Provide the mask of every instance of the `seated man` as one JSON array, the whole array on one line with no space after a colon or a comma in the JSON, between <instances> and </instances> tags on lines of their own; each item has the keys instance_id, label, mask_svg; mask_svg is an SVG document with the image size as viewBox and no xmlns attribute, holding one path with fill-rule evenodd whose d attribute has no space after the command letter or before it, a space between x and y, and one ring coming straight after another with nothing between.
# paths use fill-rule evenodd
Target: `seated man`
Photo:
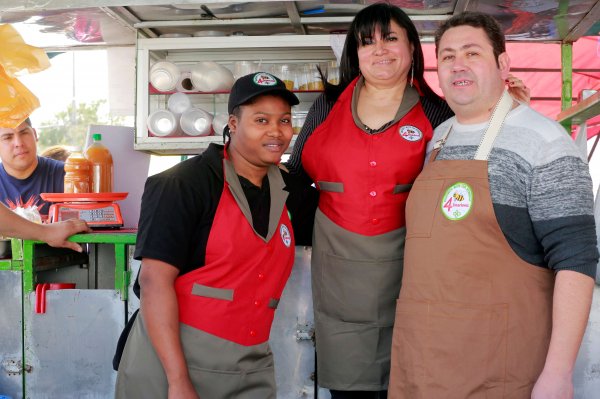
<instances>
[{"instance_id":1,"label":"seated man","mask_svg":"<svg viewBox=\"0 0 600 399\"><path fill-rule=\"evenodd\" d=\"M0 166L0 202L10 206L14 204L28 204L38 205L38 209L41 215L48 215L49 204L41 200L38 194L49 192L63 192L64 182L64 163L51 159L37 156L37 132L32 126L29 118L14 129L10 128L0 127L0 158L2 162Z\"/></svg>"}]
</instances>

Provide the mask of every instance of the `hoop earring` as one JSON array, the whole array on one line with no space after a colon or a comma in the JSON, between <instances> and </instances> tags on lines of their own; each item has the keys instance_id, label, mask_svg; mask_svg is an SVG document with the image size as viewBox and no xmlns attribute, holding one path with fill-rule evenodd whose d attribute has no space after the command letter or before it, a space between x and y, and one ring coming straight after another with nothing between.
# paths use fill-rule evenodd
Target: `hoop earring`
<instances>
[{"instance_id":1,"label":"hoop earring","mask_svg":"<svg viewBox=\"0 0 600 399\"><path fill-rule=\"evenodd\" d=\"M414 75L414 58L411 62L411 72L410 87L413 87Z\"/></svg>"}]
</instances>

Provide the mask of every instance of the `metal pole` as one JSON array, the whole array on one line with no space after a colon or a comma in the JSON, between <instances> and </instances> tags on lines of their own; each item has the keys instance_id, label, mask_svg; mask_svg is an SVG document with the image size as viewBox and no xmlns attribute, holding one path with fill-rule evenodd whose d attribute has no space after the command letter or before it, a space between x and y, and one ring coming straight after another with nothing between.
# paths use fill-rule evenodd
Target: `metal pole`
<instances>
[{"instance_id":1,"label":"metal pole","mask_svg":"<svg viewBox=\"0 0 600 399\"><path fill-rule=\"evenodd\" d=\"M561 110L564 110L572 106L572 70L573 52L572 43L561 43L561 64L562 82L561 105ZM571 133L571 120L563 122L563 125L568 132Z\"/></svg>"}]
</instances>

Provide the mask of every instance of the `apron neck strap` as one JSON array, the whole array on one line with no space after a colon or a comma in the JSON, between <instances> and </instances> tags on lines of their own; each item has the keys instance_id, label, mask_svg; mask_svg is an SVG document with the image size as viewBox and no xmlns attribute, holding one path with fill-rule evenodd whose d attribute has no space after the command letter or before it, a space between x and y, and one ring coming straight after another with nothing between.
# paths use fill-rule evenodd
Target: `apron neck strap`
<instances>
[{"instance_id":1,"label":"apron neck strap","mask_svg":"<svg viewBox=\"0 0 600 399\"><path fill-rule=\"evenodd\" d=\"M487 160L492 149L495 140L502 127L505 119L512 106L513 101L507 90L504 90L502 95L495 107L488 126L481 140L474 158L476 160Z\"/></svg>"},{"instance_id":2,"label":"apron neck strap","mask_svg":"<svg viewBox=\"0 0 600 399\"><path fill-rule=\"evenodd\" d=\"M502 95L495 107L486 130L482 137L474 158L476 160L487 160L491 151L494 142L497 136L500 131L506 117L512 106L513 100L505 89ZM450 122L445 132L439 140L434 145L432 152L431 161L435 160L439 152L443 147L452 129L453 122Z\"/></svg>"}]
</instances>

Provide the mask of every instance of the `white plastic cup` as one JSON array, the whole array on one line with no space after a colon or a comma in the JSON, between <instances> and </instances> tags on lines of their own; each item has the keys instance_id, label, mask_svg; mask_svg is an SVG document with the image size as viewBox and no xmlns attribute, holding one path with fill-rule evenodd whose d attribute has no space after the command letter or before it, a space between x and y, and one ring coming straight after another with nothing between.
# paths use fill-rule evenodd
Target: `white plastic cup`
<instances>
[{"instance_id":1,"label":"white plastic cup","mask_svg":"<svg viewBox=\"0 0 600 399\"><path fill-rule=\"evenodd\" d=\"M256 62L250 61L236 61L234 64L234 70L233 75L236 80L241 77L258 71L258 66Z\"/></svg>"},{"instance_id":2,"label":"white plastic cup","mask_svg":"<svg viewBox=\"0 0 600 399\"><path fill-rule=\"evenodd\" d=\"M181 114L189 109L192 105L189 96L183 93L177 92L171 95L170 94L167 104L168 109L173 113L177 115Z\"/></svg>"},{"instance_id":3,"label":"white plastic cup","mask_svg":"<svg viewBox=\"0 0 600 399\"><path fill-rule=\"evenodd\" d=\"M213 130L215 135L222 135L223 133L224 128L228 123L229 116L227 114L221 113L214 116L212 124Z\"/></svg>"},{"instance_id":4,"label":"white plastic cup","mask_svg":"<svg viewBox=\"0 0 600 399\"><path fill-rule=\"evenodd\" d=\"M154 88L160 91L165 92L174 90L180 78L180 72L178 67L173 63L166 61L161 61L154 64L151 68L149 74L149 78L150 82Z\"/></svg>"},{"instance_id":5,"label":"white plastic cup","mask_svg":"<svg viewBox=\"0 0 600 399\"><path fill-rule=\"evenodd\" d=\"M191 108L180 115L180 125L181 129L186 135L199 137L211 135L213 118L209 112L199 108Z\"/></svg>"},{"instance_id":6,"label":"white plastic cup","mask_svg":"<svg viewBox=\"0 0 600 399\"><path fill-rule=\"evenodd\" d=\"M217 63L210 61L205 61L195 64L191 69L191 80L195 89L202 92L207 92L226 91L231 89L234 82L234 78L232 72L227 68Z\"/></svg>"},{"instance_id":7,"label":"white plastic cup","mask_svg":"<svg viewBox=\"0 0 600 399\"><path fill-rule=\"evenodd\" d=\"M171 135L176 130L177 126L177 120L174 114L168 110L160 109L153 112L148 116L147 121L147 125L148 129L152 135L159 137L163 137Z\"/></svg>"}]
</instances>

